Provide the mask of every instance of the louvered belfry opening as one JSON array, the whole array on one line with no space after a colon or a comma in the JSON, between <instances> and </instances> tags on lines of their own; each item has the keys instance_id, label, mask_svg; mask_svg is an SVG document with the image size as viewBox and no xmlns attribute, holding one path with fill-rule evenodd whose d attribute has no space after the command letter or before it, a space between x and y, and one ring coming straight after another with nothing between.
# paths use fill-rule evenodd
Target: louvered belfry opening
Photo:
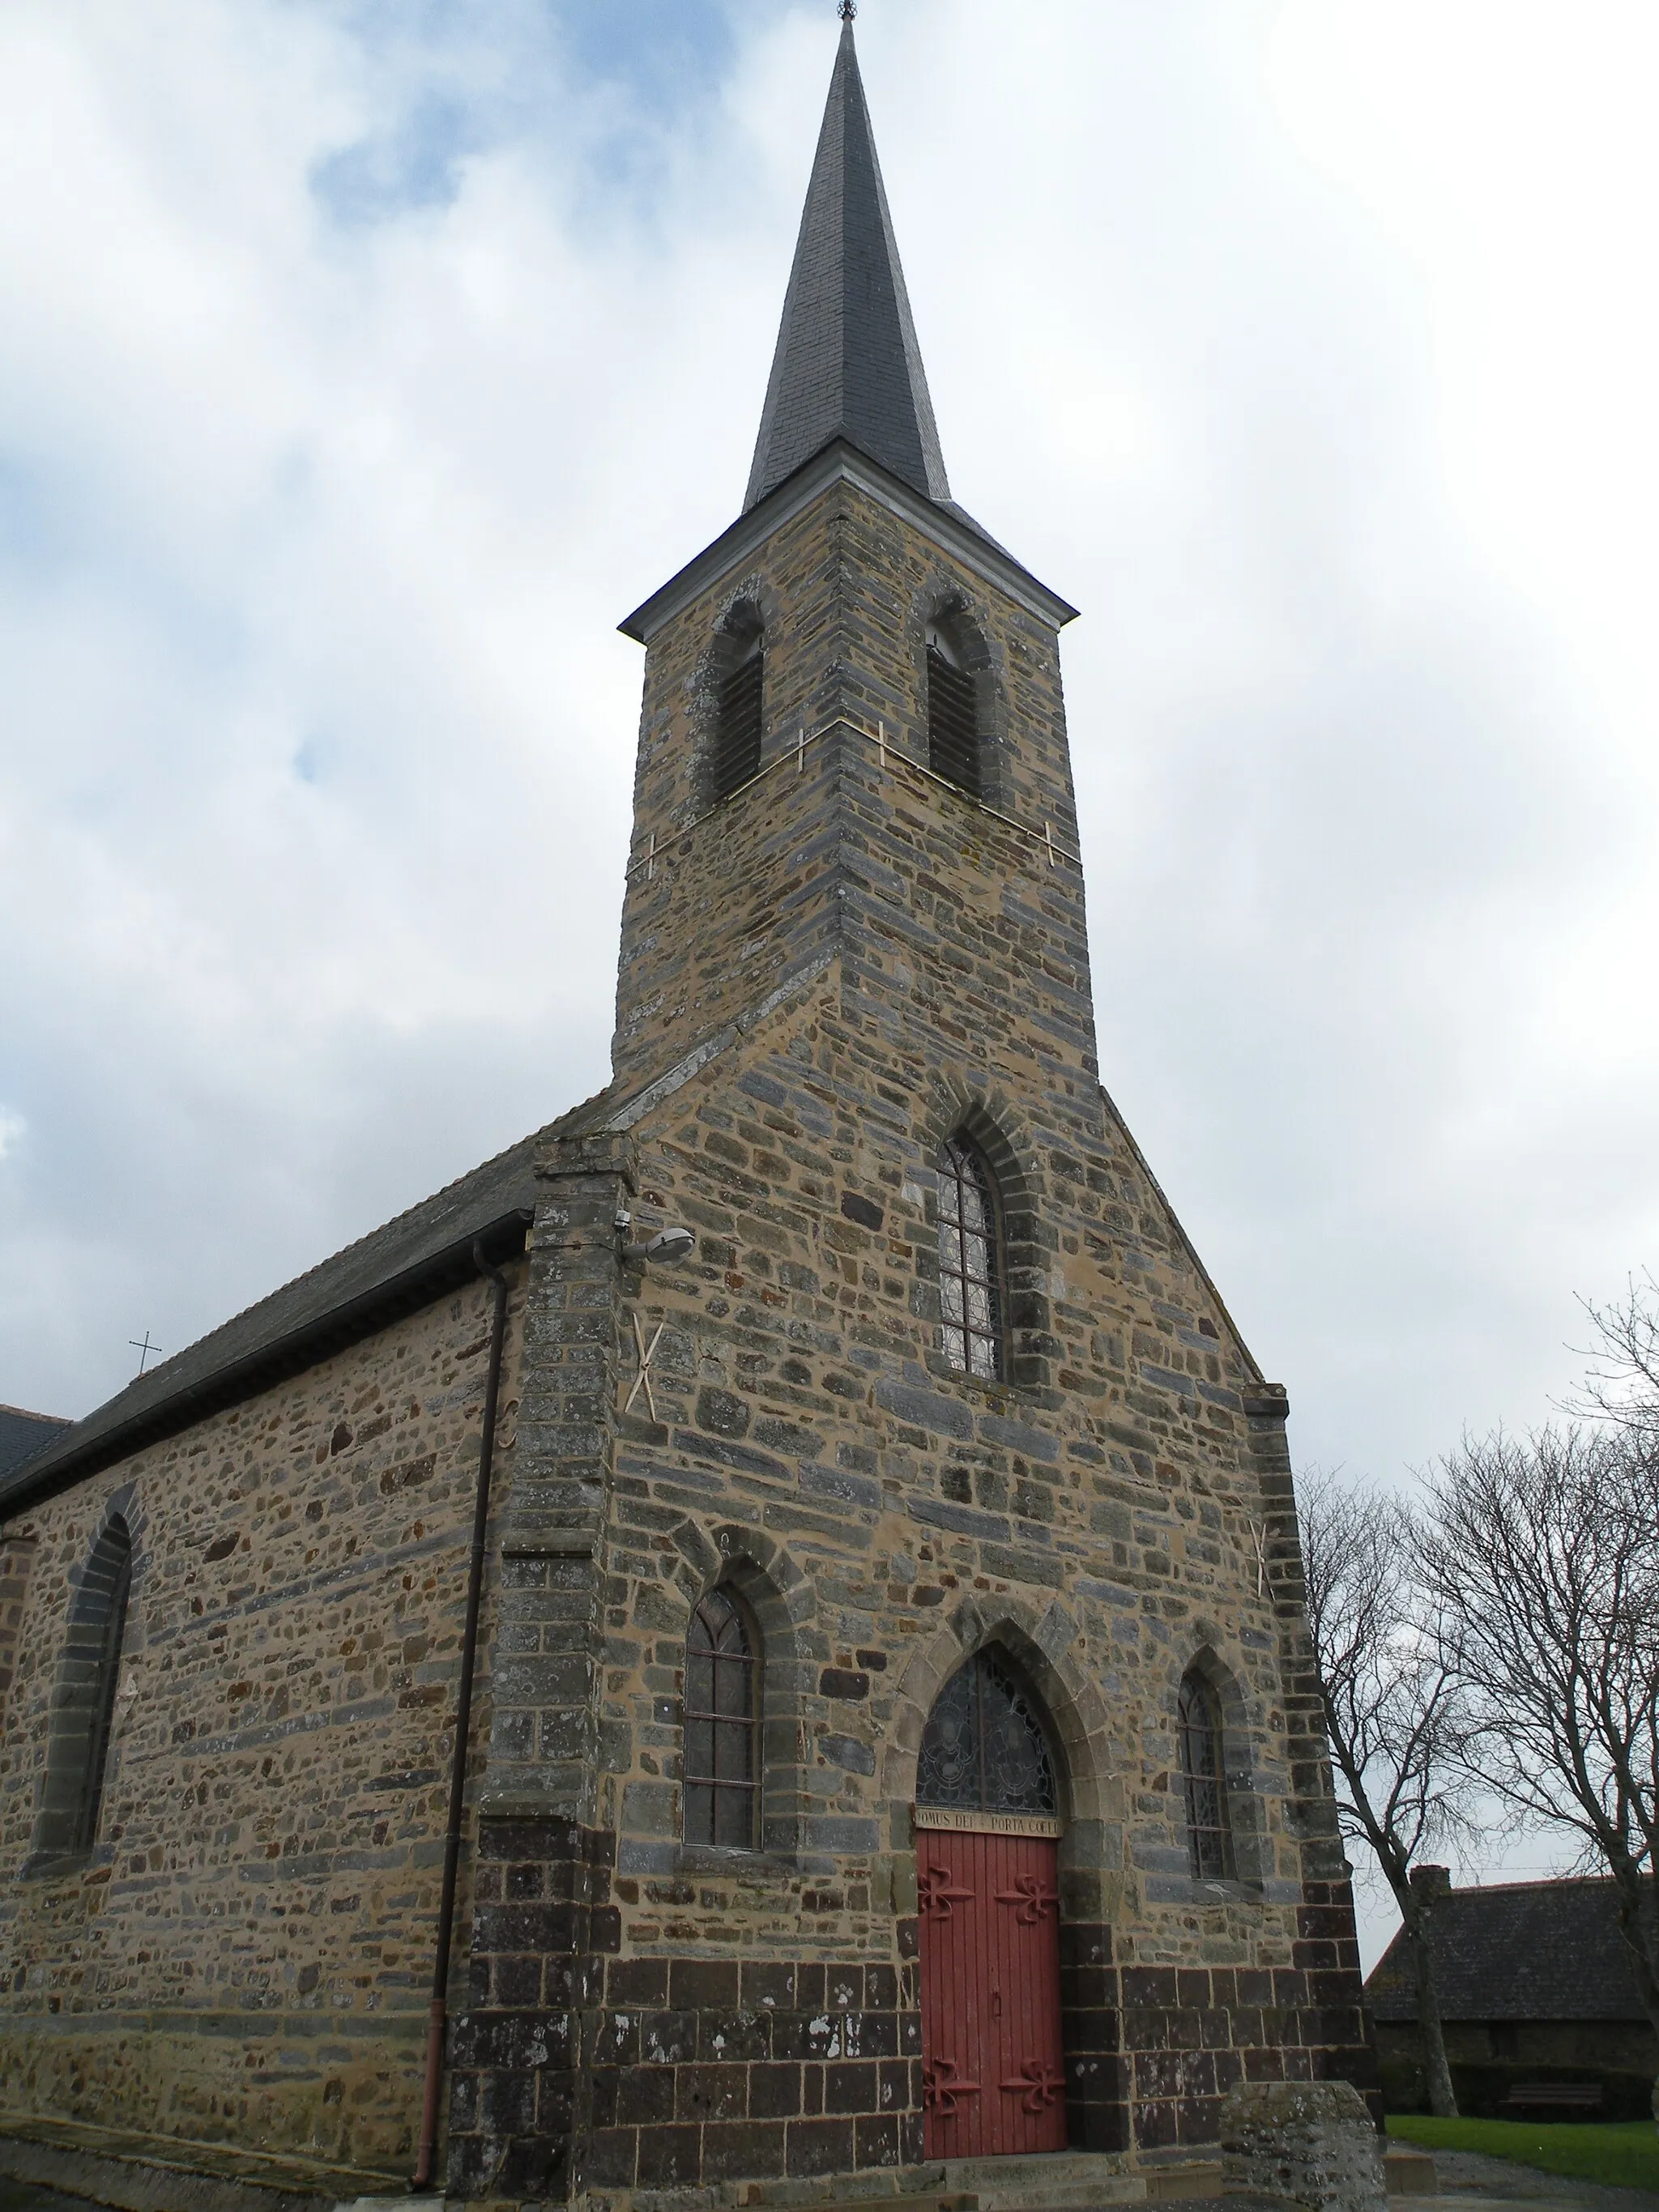
<instances>
[{"instance_id":1,"label":"louvered belfry opening","mask_svg":"<svg viewBox=\"0 0 1659 2212\"><path fill-rule=\"evenodd\" d=\"M927 656L929 764L933 773L974 797L980 797L981 786L979 737L975 682L956 643L941 628L933 627L927 635Z\"/></svg>"},{"instance_id":2,"label":"louvered belfry opening","mask_svg":"<svg viewBox=\"0 0 1659 2212\"><path fill-rule=\"evenodd\" d=\"M714 799L717 801L730 796L759 772L763 744L764 651L763 632L755 617L741 615L732 619L721 633L717 665L716 725L713 757Z\"/></svg>"}]
</instances>

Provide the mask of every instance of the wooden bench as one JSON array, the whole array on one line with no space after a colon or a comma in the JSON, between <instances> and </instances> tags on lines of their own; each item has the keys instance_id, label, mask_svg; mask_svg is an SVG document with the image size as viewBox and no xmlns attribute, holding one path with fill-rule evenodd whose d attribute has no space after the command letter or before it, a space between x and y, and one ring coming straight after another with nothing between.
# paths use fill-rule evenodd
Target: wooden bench
<instances>
[{"instance_id":1,"label":"wooden bench","mask_svg":"<svg viewBox=\"0 0 1659 2212\"><path fill-rule=\"evenodd\" d=\"M1603 2101L1602 2086L1590 2083L1534 2082L1514 2084L1504 2100L1505 2108L1534 2111L1549 2110L1580 2114L1601 2112Z\"/></svg>"}]
</instances>

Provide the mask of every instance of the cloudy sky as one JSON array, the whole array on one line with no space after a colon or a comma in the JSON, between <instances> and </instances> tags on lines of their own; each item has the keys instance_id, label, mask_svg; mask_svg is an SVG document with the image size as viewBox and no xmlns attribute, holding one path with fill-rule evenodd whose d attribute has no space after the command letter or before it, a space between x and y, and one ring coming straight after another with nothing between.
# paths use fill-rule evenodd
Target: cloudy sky
<instances>
[{"instance_id":1,"label":"cloudy sky","mask_svg":"<svg viewBox=\"0 0 1659 2212\"><path fill-rule=\"evenodd\" d=\"M640 666L614 623L736 514L837 29L829 0L9 0L0 13L0 1401L76 1414L123 1382L144 1332L170 1351L604 1082ZM1652 303L1656 19L1647 5L1455 0L865 0L860 47L955 493L1085 615L1065 640L1105 1075L1268 1372L1289 1384L1299 1456L1395 1480L1474 1426L1537 1420L1572 1377L1577 1293L1605 1296L1659 1255L1654 994L1659 340Z\"/></svg>"}]
</instances>

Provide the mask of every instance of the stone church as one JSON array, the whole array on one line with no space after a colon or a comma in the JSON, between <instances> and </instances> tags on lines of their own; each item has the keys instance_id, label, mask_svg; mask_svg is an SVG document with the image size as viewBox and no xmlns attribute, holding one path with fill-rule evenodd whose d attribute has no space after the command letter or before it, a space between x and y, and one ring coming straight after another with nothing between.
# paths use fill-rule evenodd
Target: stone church
<instances>
[{"instance_id":1,"label":"stone church","mask_svg":"<svg viewBox=\"0 0 1659 2212\"><path fill-rule=\"evenodd\" d=\"M951 496L848 21L843 27L742 514L623 624L645 658L610 1086L154 1370L0 1478L0 2122L11 2131L345 2195L429 2185L470 2201L680 2208L915 2192L1042 2154L1127 2195L1217 2140L1220 2098L1241 2080L1375 2080L1303 1610L1283 1388L1264 1380L1100 1079L1057 635L1075 614Z\"/></svg>"}]
</instances>

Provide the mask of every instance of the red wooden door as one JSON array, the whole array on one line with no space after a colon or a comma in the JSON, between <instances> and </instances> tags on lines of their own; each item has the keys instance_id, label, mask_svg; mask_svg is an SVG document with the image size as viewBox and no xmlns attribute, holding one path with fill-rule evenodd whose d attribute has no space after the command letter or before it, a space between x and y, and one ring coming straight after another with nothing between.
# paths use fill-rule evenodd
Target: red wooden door
<instances>
[{"instance_id":1,"label":"red wooden door","mask_svg":"<svg viewBox=\"0 0 1659 2212\"><path fill-rule=\"evenodd\" d=\"M1059 1996L1057 1844L1048 1838L921 1829L916 1835L921 1954L926 2154L930 2159L1006 2154L1063 2149L1066 2136Z\"/></svg>"}]
</instances>

